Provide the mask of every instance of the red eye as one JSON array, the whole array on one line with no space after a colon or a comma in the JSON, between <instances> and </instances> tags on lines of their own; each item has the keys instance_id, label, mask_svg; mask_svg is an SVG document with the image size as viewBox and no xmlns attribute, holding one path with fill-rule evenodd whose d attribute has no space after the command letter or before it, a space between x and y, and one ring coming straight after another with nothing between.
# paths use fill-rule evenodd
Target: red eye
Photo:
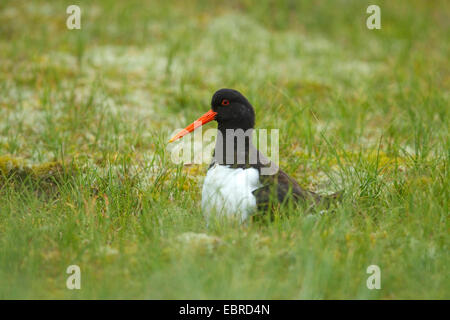
<instances>
[{"instance_id":1,"label":"red eye","mask_svg":"<svg viewBox=\"0 0 450 320\"><path fill-rule=\"evenodd\" d=\"M221 105L226 106L228 106L230 104L229 100L225 99L223 101L222 99Z\"/></svg>"}]
</instances>

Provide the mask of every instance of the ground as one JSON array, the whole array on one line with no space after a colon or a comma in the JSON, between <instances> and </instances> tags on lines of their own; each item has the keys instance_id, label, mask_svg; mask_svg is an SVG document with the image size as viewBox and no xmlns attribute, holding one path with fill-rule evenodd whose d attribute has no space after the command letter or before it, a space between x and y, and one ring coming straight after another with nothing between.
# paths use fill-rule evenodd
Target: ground
<instances>
[{"instance_id":1,"label":"ground","mask_svg":"<svg viewBox=\"0 0 450 320\"><path fill-rule=\"evenodd\" d=\"M235 1L220 2L206 1L77 1L82 11L80 31L66 29L66 1L2 1L0 10L0 298L172 298L373 299L450 298L449 253L449 41L449 1ZM167 141L170 135L208 110L212 94L221 87L235 88L245 94L255 107L257 128L280 129L279 165L305 188L325 194L344 189L344 199L333 211L305 213L297 210L283 210L271 221L252 222L244 226L228 223L207 225L200 210L201 186L207 165L186 165L173 163ZM373 3L381 7L381 30L368 30L366 8ZM81 290L66 289L67 267L74 264L81 268ZM379 265L381 272L381 290L369 290L366 285L368 265Z\"/></svg>"}]
</instances>

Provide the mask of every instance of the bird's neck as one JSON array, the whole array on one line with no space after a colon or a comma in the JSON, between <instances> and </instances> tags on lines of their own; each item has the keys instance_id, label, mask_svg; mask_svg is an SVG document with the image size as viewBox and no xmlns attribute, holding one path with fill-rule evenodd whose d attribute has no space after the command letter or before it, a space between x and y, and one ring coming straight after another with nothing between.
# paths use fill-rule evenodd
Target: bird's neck
<instances>
[{"instance_id":1,"label":"bird's neck","mask_svg":"<svg viewBox=\"0 0 450 320\"><path fill-rule=\"evenodd\" d=\"M214 162L220 164L229 165L233 167L250 167L253 163L257 163L257 158L258 151L253 144L253 127L246 130L238 128L223 127L219 126L216 139L216 144L214 154Z\"/></svg>"},{"instance_id":2,"label":"bird's neck","mask_svg":"<svg viewBox=\"0 0 450 320\"><path fill-rule=\"evenodd\" d=\"M260 174L267 175L272 175L277 173L279 168L276 164L272 162L253 145L253 128L246 130L241 129L223 128L219 127L217 133L215 149L211 166L215 164L224 165L228 165L233 168L256 168Z\"/></svg>"}]
</instances>

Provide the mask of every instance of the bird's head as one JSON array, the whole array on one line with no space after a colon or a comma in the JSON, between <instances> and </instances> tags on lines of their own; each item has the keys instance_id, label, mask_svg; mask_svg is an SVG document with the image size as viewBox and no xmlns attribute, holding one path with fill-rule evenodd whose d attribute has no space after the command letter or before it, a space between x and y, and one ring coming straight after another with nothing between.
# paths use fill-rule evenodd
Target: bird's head
<instances>
[{"instance_id":1,"label":"bird's head","mask_svg":"<svg viewBox=\"0 0 450 320\"><path fill-rule=\"evenodd\" d=\"M220 89L214 93L211 102L211 110L207 112L191 124L181 131L176 134L169 142L172 142L179 139L199 127L213 120L217 120L219 129L242 129L245 131L254 127L255 117L255 113L253 108L249 101L238 91L233 89Z\"/></svg>"}]
</instances>

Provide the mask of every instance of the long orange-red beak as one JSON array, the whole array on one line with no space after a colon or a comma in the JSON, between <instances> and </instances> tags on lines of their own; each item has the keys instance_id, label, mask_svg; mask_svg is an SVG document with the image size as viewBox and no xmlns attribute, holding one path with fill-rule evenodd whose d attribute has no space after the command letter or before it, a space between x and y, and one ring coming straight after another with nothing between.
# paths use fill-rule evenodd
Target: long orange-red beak
<instances>
[{"instance_id":1,"label":"long orange-red beak","mask_svg":"<svg viewBox=\"0 0 450 320\"><path fill-rule=\"evenodd\" d=\"M204 114L184 129L179 132L169 140L169 144L170 143L181 138L189 133L193 131L198 127L199 127L213 120L217 113L211 110Z\"/></svg>"}]
</instances>

